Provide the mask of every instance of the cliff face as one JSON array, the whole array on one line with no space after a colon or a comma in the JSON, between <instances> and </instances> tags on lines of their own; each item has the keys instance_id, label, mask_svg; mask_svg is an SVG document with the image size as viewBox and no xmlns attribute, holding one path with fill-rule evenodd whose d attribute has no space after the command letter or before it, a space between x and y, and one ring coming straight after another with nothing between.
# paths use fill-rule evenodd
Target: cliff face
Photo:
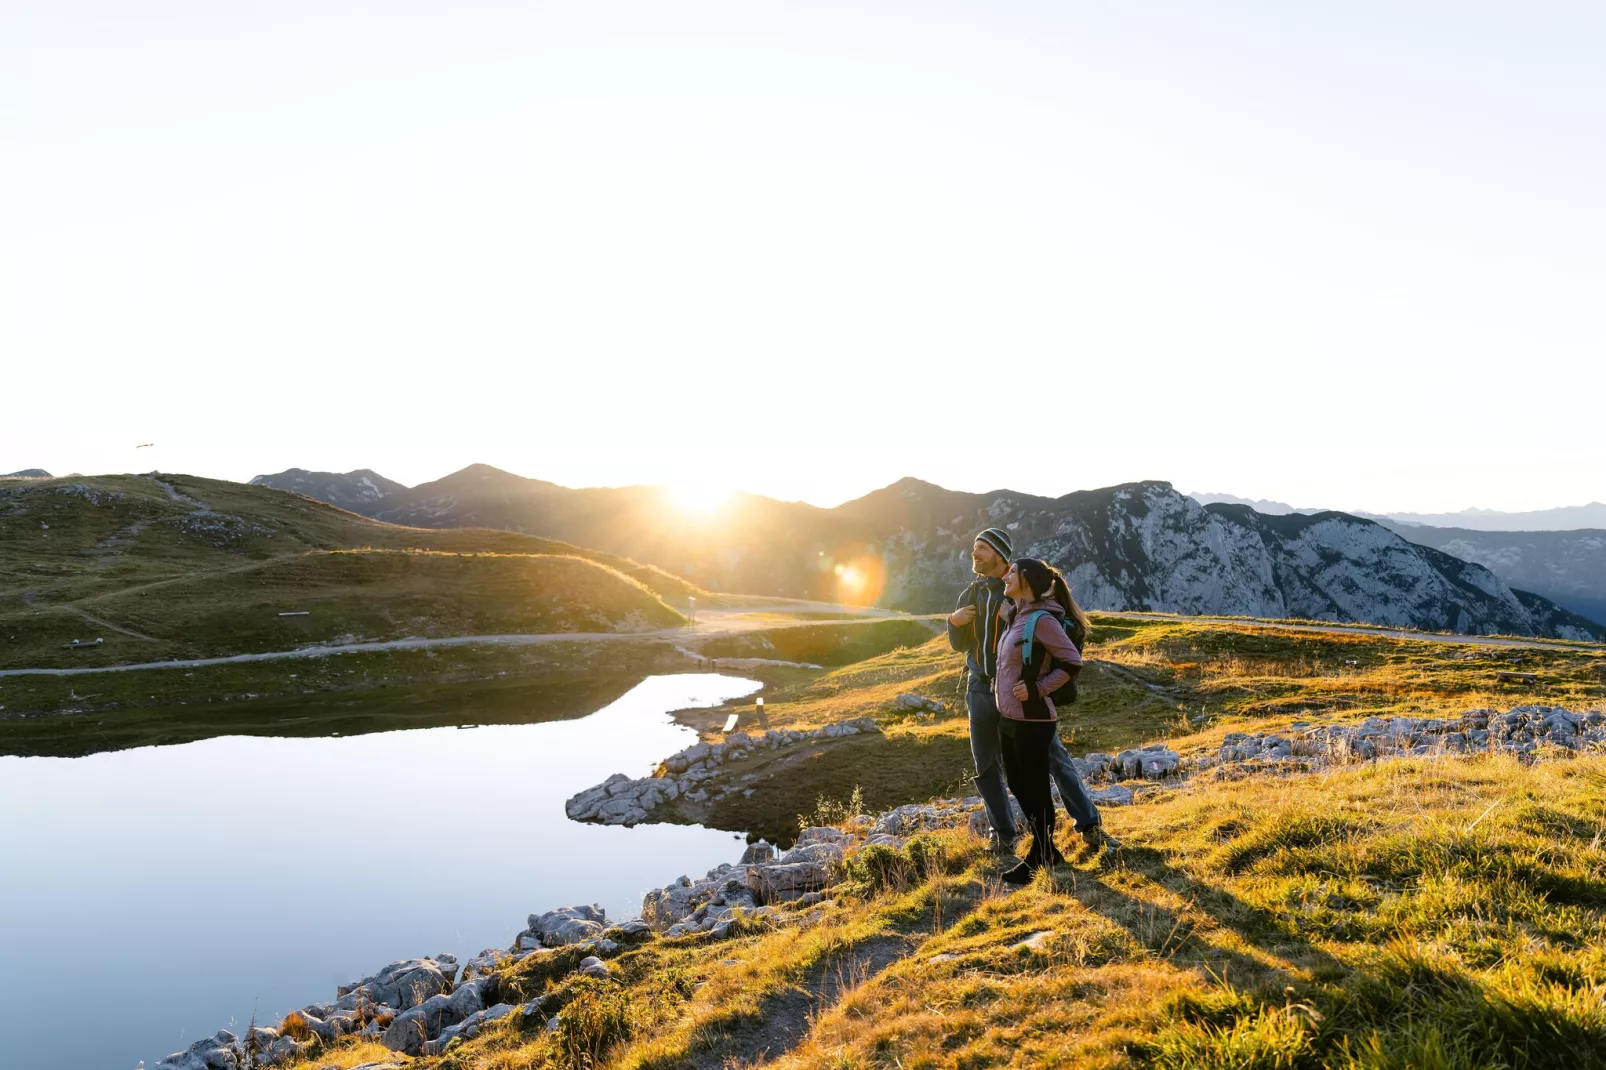
<instances>
[{"instance_id":1,"label":"cliff face","mask_svg":"<svg viewBox=\"0 0 1606 1070\"><path fill-rule=\"evenodd\" d=\"M1378 524L1341 513L1268 516L1238 505L1202 506L1161 482L1144 482L1050 500L1002 493L981 496L969 509L922 532L908 529L886 536L881 546L890 576L883 602L907 609L946 608L968 577L968 551L974 531L991 524L1011 531L1018 555L1044 558L1066 569L1079 598L1088 608L1353 621L1471 634L1504 632L1584 639L1599 637L1602 629L1536 596L1513 590L1486 568L1410 542ZM911 485L896 492L915 498L922 490Z\"/></svg>"},{"instance_id":2,"label":"cliff face","mask_svg":"<svg viewBox=\"0 0 1606 1070\"><path fill-rule=\"evenodd\" d=\"M1590 529L1563 531L1494 531L1387 524L1407 540L1487 567L1509 584L1529 590L1599 624L1606 624L1606 530Z\"/></svg>"}]
</instances>

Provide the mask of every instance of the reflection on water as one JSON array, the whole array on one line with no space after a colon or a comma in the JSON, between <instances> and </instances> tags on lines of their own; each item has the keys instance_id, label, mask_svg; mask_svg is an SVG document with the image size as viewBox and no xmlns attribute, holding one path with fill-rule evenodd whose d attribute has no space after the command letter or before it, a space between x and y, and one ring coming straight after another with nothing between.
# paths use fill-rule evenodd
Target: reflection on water
<instances>
[{"instance_id":1,"label":"reflection on water","mask_svg":"<svg viewBox=\"0 0 1606 1070\"><path fill-rule=\"evenodd\" d=\"M148 1064L231 1022L275 1022L285 1009L334 996L334 986L400 957L450 952L462 956L509 943L530 913L573 902L599 902L613 918L635 914L644 890L736 858L741 844L729 832L651 824L628 829L570 823L561 808L570 795L619 771L638 777L694 737L665 711L725 701L757 689L758 683L715 675L652 676L590 717L533 724L407 730L334 738L220 737L178 746L138 748L71 759L0 757L0 1005L6 1028L6 1065L93 1069Z\"/></svg>"}]
</instances>

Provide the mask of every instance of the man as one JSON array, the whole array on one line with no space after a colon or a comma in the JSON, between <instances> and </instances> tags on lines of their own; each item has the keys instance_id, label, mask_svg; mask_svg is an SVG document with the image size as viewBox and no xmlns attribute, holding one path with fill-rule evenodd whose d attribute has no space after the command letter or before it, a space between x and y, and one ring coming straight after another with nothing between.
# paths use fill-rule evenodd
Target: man
<instances>
[{"instance_id":1,"label":"man","mask_svg":"<svg viewBox=\"0 0 1606 1070\"><path fill-rule=\"evenodd\" d=\"M966 697L971 748L976 769L975 783L981 796L1000 852L1011 853L1017 835L1002 770L999 713L993 690L997 666L997 645L1001 628L999 612L1007 602L1002 581L1013 555L1012 539L1004 529L992 527L980 532L972 544L972 569L977 578L960 595L956 609L948 618L948 639L953 650L965 654L968 680ZM1071 757L1056 733L1051 742L1050 770L1077 831L1087 846L1109 852L1117 845L1102 830L1100 816L1077 773Z\"/></svg>"}]
</instances>

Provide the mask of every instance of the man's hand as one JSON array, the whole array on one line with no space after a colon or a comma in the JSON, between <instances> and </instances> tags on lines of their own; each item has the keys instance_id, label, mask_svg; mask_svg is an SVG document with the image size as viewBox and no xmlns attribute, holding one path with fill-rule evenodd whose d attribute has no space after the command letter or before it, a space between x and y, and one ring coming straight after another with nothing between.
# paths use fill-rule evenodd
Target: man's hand
<instances>
[{"instance_id":1,"label":"man's hand","mask_svg":"<svg viewBox=\"0 0 1606 1070\"><path fill-rule=\"evenodd\" d=\"M1012 691L1017 700L1024 703L1029 699L1029 691L1026 683L1023 681L1015 684Z\"/></svg>"},{"instance_id":2,"label":"man's hand","mask_svg":"<svg viewBox=\"0 0 1606 1070\"><path fill-rule=\"evenodd\" d=\"M948 616L948 622L955 627L963 627L972 623L976 616L976 608L973 604L961 607Z\"/></svg>"}]
</instances>

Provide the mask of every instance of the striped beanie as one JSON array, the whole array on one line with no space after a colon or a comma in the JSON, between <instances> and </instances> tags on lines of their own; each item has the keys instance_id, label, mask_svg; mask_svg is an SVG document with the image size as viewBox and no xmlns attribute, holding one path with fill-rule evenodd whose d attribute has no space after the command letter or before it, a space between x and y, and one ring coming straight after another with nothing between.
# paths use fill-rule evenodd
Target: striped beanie
<instances>
[{"instance_id":1,"label":"striped beanie","mask_svg":"<svg viewBox=\"0 0 1606 1070\"><path fill-rule=\"evenodd\" d=\"M1011 559L1013 552L1012 540L1006 531L997 527L991 527L980 532L976 537L976 541L981 541L986 543L990 546L1007 562Z\"/></svg>"}]
</instances>

